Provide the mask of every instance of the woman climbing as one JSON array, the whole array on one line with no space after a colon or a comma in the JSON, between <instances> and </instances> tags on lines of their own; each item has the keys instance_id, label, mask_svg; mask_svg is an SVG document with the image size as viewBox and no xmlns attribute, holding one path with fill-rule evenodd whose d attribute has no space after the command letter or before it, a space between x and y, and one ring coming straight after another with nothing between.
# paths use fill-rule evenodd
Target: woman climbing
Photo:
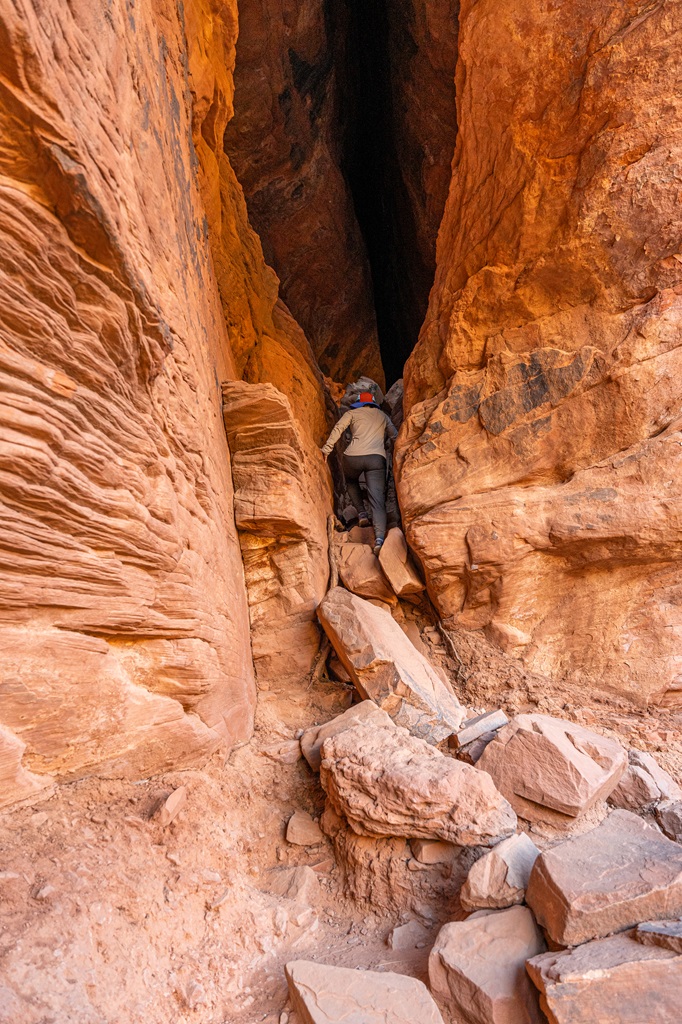
<instances>
[{"instance_id":1,"label":"woman climbing","mask_svg":"<svg viewBox=\"0 0 682 1024\"><path fill-rule=\"evenodd\" d=\"M378 406L371 392L364 391L359 394L358 399L336 424L321 450L326 459L345 430L350 430L351 441L343 455L342 465L350 497L359 515L359 526L369 526L358 478L364 473L366 487L371 508L375 537L374 552L377 556L384 541L386 529L386 440L394 441L398 434L390 419Z\"/></svg>"}]
</instances>

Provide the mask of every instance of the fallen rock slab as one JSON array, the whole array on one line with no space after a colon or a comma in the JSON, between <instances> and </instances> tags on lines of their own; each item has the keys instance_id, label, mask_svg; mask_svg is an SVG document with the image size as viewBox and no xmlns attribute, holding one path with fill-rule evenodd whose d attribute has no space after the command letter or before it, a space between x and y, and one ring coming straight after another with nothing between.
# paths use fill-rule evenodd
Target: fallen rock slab
<instances>
[{"instance_id":1,"label":"fallen rock slab","mask_svg":"<svg viewBox=\"0 0 682 1024\"><path fill-rule=\"evenodd\" d=\"M288 821L286 831L286 838L288 842L295 845L308 846L316 845L323 842L324 838L323 834L319 826L307 812L296 810Z\"/></svg>"},{"instance_id":2,"label":"fallen rock slab","mask_svg":"<svg viewBox=\"0 0 682 1024\"><path fill-rule=\"evenodd\" d=\"M456 858L458 854L458 848L452 844L438 840L412 839L410 845L413 856L418 862L429 865L440 864L448 864L453 862Z\"/></svg>"},{"instance_id":3,"label":"fallen rock slab","mask_svg":"<svg viewBox=\"0 0 682 1024\"><path fill-rule=\"evenodd\" d=\"M396 603L396 597L383 572L378 560L369 544L345 543L340 545L337 557L339 575L345 587L355 594L368 598L378 599L390 605Z\"/></svg>"},{"instance_id":4,"label":"fallen rock slab","mask_svg":"<svg viewBox=\"0 0 682 1024\"><path fill-rule=\"evenodd\" d=\"M628 752L628 766L618 784L609 797L609 803L618 808L638 811L662 800L671 801L682 800L682 790L669 773L662 769L651 754L633 749Z\"/></svg>"},{"instance_id":5,"label":"fallen rock slab","mask_svg":"<svg viewBox=\"0 0 682 1024\"><path fill-rule=\"evenodd\" d=\"M450 745L457 750L490 733L495 733L510 722L504 710L499 709L482 714L464 721L461 729L450 738Z\"/></svg>"},{"instance_id":6,"label":"fallen rock slab","mask_svg":"<svg viewBox=\"0 0 682 1024\"><path fill-rule=\"evenodd\" d=\"M541 993L540 1004L552 1024L655 1024L678 1024L682 1005L682 957L673 951L653 946L645 946L634 940L631 932L583 944L575 949L539 955L529 960L527 967L529 975Z\"/></svg>"},{"instance_id":7,"label":"fallen rock slab","mask_svg":"<svg viewBox=\"0 0 682 1024\"><path fill-rule=\"evenodd\" d=\"M525 961L546 949L545 942L528 908L513 907L508 910L477 915L465 921L447 924L441 929L429 958L429 984L435 997L455 1019L474 1024L538 1024L542 1021L537 994L526 973Z\"/></svg>"},{"instance_id":8,"label":"fallen rock slab","mask_svg":"<svg viewBox=\"0 0 682 1024\"><path fill-rule=\"evenodd\" d=\"M388 531L379 555L379 562L384 573L396 595L400 597L423 592L425 587L417 571L409 552L403 532L400 528L394 527Z\"/></svg>"},{"instance_id":9,"label":"fallen rock slab","mask_svg":"<svg viewBox=\"0 0 682 1024\"><path fill-rule=\"evenodd\" d=\"M462 846L491 846L515 830L516 816L509 804L496 789L489 775L445 755L422 740L397 727L377 730L371 725L358 725L326 740L322 748L321 783L334 810L346 819L357 834L366 836L422 838L436 838Z\"/></svg>"},{"instance_id":10,"label":"fallen rock slab","mask_svg":"<svg viewBox=\"0 0 682 1024\"><path fill-rule=\"evenodd\" d=\"M300 746L304 756L313 770L319 771L321 760L321 749L325 740L361 723L371 723L374 728L393 727L393 722L387 713L380 708L372 700L365 700L349 709L327 723L307 729L300 738Z\"/></svg>"},{"instance_id":11,"label":"fallen rock slab","mask_svg":"<svg viewBox=\"0 0 682 1024\"><path fill-rule=\"evenodd\" d=\"M660 827L668 838L678 843L682 843L682 799L674 802L666 802L659 805L656 809L656 819Z\"/></svg>"},{"instance_id":12,"label":"fallen rock slab","mask_svg":"<svg viewBox=\"0 0 682 1024\"><path fill-rule=\"evenodd\" d=\"M428 661L414 647L390 614L342 588L333 588L318 607L318 617L337 654L363 698L372 700L387 712L396 724L404 726L414 735L435 744L458 730L463 720L465 711Z\"/></svg>"},{"instance_id":13,"label":"fallen rock slab","mask_svg":"<svg viewBox=\"0 0 682 1024\"><path fill-rule=\"evenodd\" d=\"M412 949L425 945L429 936L429 932L419 921L413 920L393 928L388 937L387 944L392 950L398 951Z\"/></svg>"},{"instance_id":14,"label":"fallen rock slab","mask_svg":"<svg viewBox=\"0 0 682 1024\"><path fill-rule=\"evenodd\" d=\"M473 864L460 894L460 901L464 910L469 911L490 908L504 908L523 903L531 871L540 851L525 833L520 833L503 841Z\"/></svg>"},{"instance_id":15,"label":"fallen rock slab","mask_svg":"<svg viewBox=\"0 0 682 1024\"><path fill-rule=\"evenodd\" d=\"M556 816L577 817L611 793L618 783L627 766L627 754L617 741L605 737L574 723L540 714L522 714L514 718L486 747L476 766L489 773L500 790L510 802L519 816L531 821L556 821Z\"/></svg>"},{"instance_id":16,"label":"fallen rock slab","mask_svg":"<svg viewBox=\"0 0 682 1024\"><path fill-rule=\"evenodd\" d=\"M655 945L682 954L682 919L670 921L647 922L639 925L635 931L635 937L638 942L647 945Z\"/></svg>"},{"instance_id":17,"label":"fallen rock slab","mask_svg":"<svg viewBox=\"0 0 682 1024\"><path fill-rule=\"evenodd\" d=\"M315 903L319 899L320 891L318 877L313 868L306 866L295 866L275 869L269 873L268 881L268 891L276 895L292 900L310 905Z\"/></svg>"},{"instance_id":18,"label":"fallen rock slab","mask_svg":"<svg viewBox=\"0 0 682 1024\"><path fill-rule=\"evenodd\" d=\"M436 1004L424 984L416 979L389 972L362 971L325 965L311 961L294 961L286 965L285 970L293 1006L303 1024L379 1024L443 1024L441 1015Z\"/></svg>"},{"instance_id":19,"label":"fallen rock slab","mask_svg":"<svg viewBox=\"0 0 682 1024\"><path fill-rule=\"evenodd\" d=\"M616 810L603 823L590 832L562 843L542 853L535 862L526 893L526 901L553 941L561 946L573 946L620 931L646 921L682 916L682 847L666 838L654 827L630 811Z\"/></svg>"}]
</instances>

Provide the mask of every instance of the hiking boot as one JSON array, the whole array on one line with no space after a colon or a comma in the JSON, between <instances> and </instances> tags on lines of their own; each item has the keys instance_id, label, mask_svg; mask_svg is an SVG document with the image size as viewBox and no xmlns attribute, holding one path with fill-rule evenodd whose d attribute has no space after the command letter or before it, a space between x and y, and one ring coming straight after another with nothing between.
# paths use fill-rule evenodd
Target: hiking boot
<instances>
[{"instance_id":1,"label":"hiking boot","mask_svg":"<svg viewBox=\"0 0 682 1024\"><path fill-rule=\"evenodd\" d=\"M361 528L366 528L370 526L370 521L366 516L364 517L360 517L357 525Z\"/></svg>"},{"instance_id":2,"label":"hiking boot","mask_svg":"<svg viewBox=\"0 0 682 1024\"><path fill-rule=\"evenodd\" d=\"M377 537L375 541L374 554L378 557L385 539L381 537Z\"/></svg>"}]
</instances>

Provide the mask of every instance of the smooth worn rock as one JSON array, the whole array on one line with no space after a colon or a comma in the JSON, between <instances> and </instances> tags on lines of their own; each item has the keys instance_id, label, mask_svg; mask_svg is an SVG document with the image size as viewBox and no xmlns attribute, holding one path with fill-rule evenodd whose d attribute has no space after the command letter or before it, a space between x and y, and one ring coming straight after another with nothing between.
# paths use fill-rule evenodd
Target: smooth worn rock
<instances>
[{"instance_id":1,"label":"smooth worn rock","mask_svg":"<svg viewBox=\"0 0 682 1024\"><path fill-rule=\"evenodd\" d=\"M620 744L574 723L540 714L523 714L516 717L487 745L476 766L490 773L499 789L505 795L519 815L531 821L544 820L561 821L561 816L577 817L601 799L605 799L616 786L627 765L626 752Z\"/></svg>"},{"instance_id":2,"label":"smooth worn rock","mask_svg":"<svg viewBox=\"0 0 682 1024\"><path fill-rule=\"evenodd\" d=\"M561 945L572 946L628 928L645 921L675 917L682 915L682 846L668 840L654 827L630 812L616 809L603 823L593 830L543 852L535 863L526 892L526 901L553 941Z\"/></svg>"},{"instance_id":3,"label":"smooth worn rock","mask_svg":"<svg viewBox=\"0 0 682 1024\"><path fill-rule=\"evenodd\" d=\"M400 528L394 527L388 531L379 554L379 560L381 567L393 590L397 596L402 597L406 595L420 593L425 589L408 550L404 535Z\"/></svg>"},{"instance_id":4,"label":"smooth worn rock","mask_svg":"<svg viewBox=\"0 0 682 1024\"><path fill-rule=\"evenodd\" d=\"M297 810L288 820L286 831L286 838L289 843L302 846L313 846L322 842L324 837L319 826L306 811Z\"/></svg>"},{"instance_id":5,"label":"smooth worn rock","mask_svg":"<svg viewBox=\"0 0 682 1024\"><path fill-rule=\"evenodd\" d=\"M647 922L639 925L635 930L634 936L637 941L646 945L655 945L682 954L682 919L670 921Z\"/></svg>"},{"instance_id":6,"label":"smooth worn rock","mask_svg":"<svg viewBox=\"0 0 682 1024\"><path fill-rule=\"evenodd\" d=\"M175 819L187 802L187 791L185 786L181 786L172 792L160 805L155 815L160 825L167 826Z\"/></svg>"},{"instance_id":7,"label":"smooth worn rock","mask_svg":"<svg viewBox=\"0 0 682 1024\"><path fill-rule=\"evenodd\" d=\"M678 800L673 802L660 803L655 812L656 820L662 830L668 838L682 844L682 800Z\"/></svg>"},{"instance_id":8,"label":"smooth worn rock","mask_svg":"<svg viewBox=\"0 0 682 1024\"><path fill-rule=\"evenodd\" d=\"M429 981L432 993L456 1020L461 1019L469 1024L540 1024L542 1016L539 1010L538 997L526 973L525 961L547 948L528 908L514 907L503 911L477 915L465 921L446 924L439 933L429 958Z\"/></svg>"},{"instance_id":9,"label":"smooth worn rock","mask_svg":"<svg viewBox=\"0 0 682 1024\"><path fill-rule=\"evenodd\" d=\"M458 853L458 848L454 845L444 841L424 839L411 839L410 846L414 857L421 863L430 865L437 864L449 864L455 859Z\"/></svg>"},{"instance_id":10,"label":"smooth worn rock","mask_svg":"<svg viewBox=\"0 0 682 1024\"><path fill-rule=\"evenodd\" d=\"M387 580L378 559L369 545L354 543L345 543L340 545L337 555L339 575L344 586L353 593L366 598L373 598L389 604L395 603L396 597Z\"/></svg>"},{"instance_id":11,"label":"smooth worn rock","mask_svg":"<svg viewBox=\"0 0 682 1024\"><path fill-rule=\"evenodd\" d=\"M488 775L442 754L429 744L396 727L378 730L370 724L357 726L325 741L322 752L321 782L333 807L360 836L402 836L412 838L437 838L462 846L491 845L515 829L516 817L508 803L498 792Z\"/></svg>"},{"instance_id":12,"label":"smooth worn rock","mask_svg":"<svg viewBox=\"0 0 682 1024\"><path fill-rule=\"evenodd\" d=\"M551 1024L636 1024L677 1024L680 1018L682 974L682 957L671 950L639 944L630 932L583 944L575 949L545 953L530 959L527 965L528 973L541 993L540 1003Z\"/></svg>"},{"instance_id":13,"label":"smooth worn rock","mask_svg":"<svg viewBox=\"0 0 682 1024\"><path fill-rule=\"evenodd\" d=\"M481 715L465 720L460 730L450 738L450 744L454 749L458 749L471 743L485 735L497 732L501 728L509 723L509 719L503 710L499 710L487 712Z\"/></svg>"},{"instance_id":14,"label":"smooth worn rock","mask_svg":"<svg viewBox=\"0 0 682 1024\"><path fill-rule=\"evenodd\" d=\"M321 762L321 749L325 740L361 723L371 724L375 728L390 728L393 724L388 714L376 705L373 701L367 700L352 706L340 715L325 724L311 727L304 732L300 740L300 746L304 756L313 770L319 771Z\"/></svg>"},{"instance_id":15,"label":"smooth worn rock","mask_svg":"<svg viewBox=\"0 0 682 1024\"><path fill-rule=\"evenodd\" d=\"M328 593L318 608L318 616L328 637L362 697L373 701L385 710L396 723L405 726L415 735L436 743L457 730L464 716L464 710L426 659L415 649L391 615L343 589L337 587Z\"/></svg>"},{"instance_id":16,"label":"smooth worn rock","mask_svg":"<svg viewBox=\"0 0 682 1024\"><path fill-rule=\"evenodd\" d=\"M416 979L391 972L371 972L331 966L311 961L295 961L287 964L285 968L292 1003L303 1024L338 1024L340 1020L362 1024L434 1024L443 1024L440 1012L424 984Z\"/></svg>"},{"instance_id":17,"label":"smooth worn rock","mask_svg":"<svg viewBox=\"0 0 682 1024\"><path fill-rule=\"evenodd\" d=\"M523 903L531 871L540 851L525 833L519 833L500 843L473 864L460 895L460 901L465 911L489 908L503 908Z\"/></svg>"},{"instance_id":18,"label":"smooth worn rock","mask_svg":"<svg viewBox=\"0 0 682 1024\"><path fill-rule=\"evenodd\" d=\"M682 790L671 776L659 766L654 757L648 753L632 749L628 753L628 766L619 783L609 797L609 803L616 807L635 811L647 807L661 800L671 801L682 800Z\"/></svg>"}]
</instances>

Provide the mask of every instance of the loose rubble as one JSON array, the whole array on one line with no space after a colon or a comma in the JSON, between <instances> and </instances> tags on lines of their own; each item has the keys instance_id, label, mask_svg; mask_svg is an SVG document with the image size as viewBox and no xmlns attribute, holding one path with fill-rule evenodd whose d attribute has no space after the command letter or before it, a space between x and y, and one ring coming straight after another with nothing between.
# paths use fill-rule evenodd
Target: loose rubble
<instances>
[{"instance_id":1,"label":"loose rubble","mask_svg":"<svg viewBox=\"0 0 682 1024\"><path fill-rule=\"evenodd\" d=\"M525 833L519 833L500 843L476 862L472 867L460 895L460 901L464 910L471 911L488 908L504 908L523 903L531 871L540 851Z\"/></svg>"}]
</instances>

